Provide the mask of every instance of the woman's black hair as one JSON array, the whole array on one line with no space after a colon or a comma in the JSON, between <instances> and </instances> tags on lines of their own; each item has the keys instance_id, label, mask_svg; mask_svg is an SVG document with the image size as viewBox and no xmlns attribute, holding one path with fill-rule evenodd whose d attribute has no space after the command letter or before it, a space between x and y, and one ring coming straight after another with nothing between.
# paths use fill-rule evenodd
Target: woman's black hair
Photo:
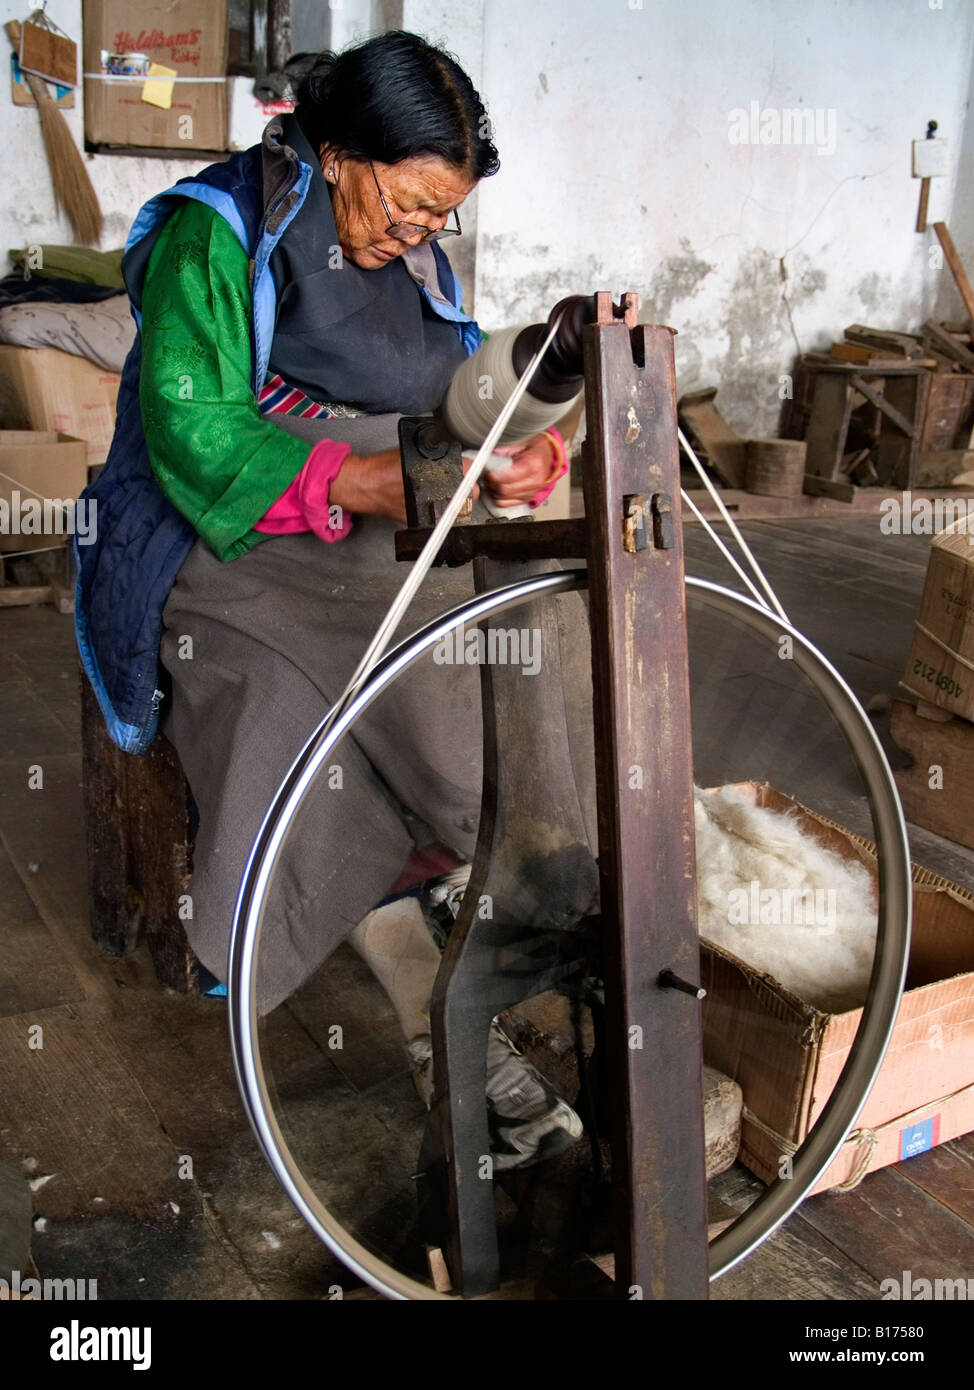
<instances>
[{"instance_id":1,"label":"woman's black hair","mask_svg":"<svg viewBox=\"0 0 974 1390\"><path fill-rule=\"evenodd\" d=\"M412 33L393 30L337 53L322 52L299 86L296 115L306 137L316 150L326 144L353 158L391 164L419 155L435 155L477 181L498 171L498 153L491 139L491 125L480 96L455 58Z\"/></svg>"}]
</instances>

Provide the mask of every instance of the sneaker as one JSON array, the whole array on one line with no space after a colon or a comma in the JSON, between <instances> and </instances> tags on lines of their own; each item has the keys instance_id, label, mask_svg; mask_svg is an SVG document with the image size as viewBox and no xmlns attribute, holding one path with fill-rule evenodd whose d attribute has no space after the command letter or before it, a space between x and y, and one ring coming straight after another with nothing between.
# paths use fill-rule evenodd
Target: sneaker
<instances>
[{"instance_id":1,"label":"sneaker","mask_svg":"<svg viewBox=\"0 0 974 1390\"><path fill-rule=\"evenodd\" d=\"M487 1079L488 1123L495 1171L525 1168L544 1161L566 1150L582 1136L582 1120L534 1066L526 1060L494 1018L489 1029L487 1049Z\"/></svg>"},{"instance_id":2,"label":"sneaker","mask_svg":"<svg viewBox=\"0 0 974 1390\"><path fill-rule=\"evenodd\" d=\"M581 1119L515 1046L495 1019L490 1026L487 1047L487 1086L488 1125L494 1169L500 1171L529 1167L561 1153L580 1138L583 1131ZM428 1110L432 1104L433 1081L432 1039L428 1034L411 1039L407 1045L415 1088Z\"/></svg>"},{"instance_id":3,"label":"sneaker","mask_svg":"<svg viewBox=\"0 0 974 1390\"><path fill-rule=\"evenodd\" d=\"M424 886L425 890L420 900L423 906L428 926L438 946L443 950L454 922L458 916L471 872L472 866L468 864L459 867Z\"/></svg>"}]
</instances>

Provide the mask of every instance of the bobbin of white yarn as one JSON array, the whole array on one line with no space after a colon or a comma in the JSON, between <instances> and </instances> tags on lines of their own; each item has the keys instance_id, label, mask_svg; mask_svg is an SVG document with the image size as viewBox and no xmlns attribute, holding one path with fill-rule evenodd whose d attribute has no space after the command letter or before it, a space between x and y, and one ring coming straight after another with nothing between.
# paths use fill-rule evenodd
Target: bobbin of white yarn
<instances>
[{"instance_id":1,"label":"bobbin of white yarn","mask_svg":"<svg viewBox=\"0 0 974 1390\"><path fill-rule=\"evenodd\" d=\"M514 341L522 330L517 327L496 332L459 367L449 387L441 409L444 423L452 436L466 447L480 447L519 380L513 366L512 355ZM552 427L564 417L577 399L552 403L536 399L529 392L521 399L498 443L507 445L528 439Z\"/></svg>"}]
</instances>

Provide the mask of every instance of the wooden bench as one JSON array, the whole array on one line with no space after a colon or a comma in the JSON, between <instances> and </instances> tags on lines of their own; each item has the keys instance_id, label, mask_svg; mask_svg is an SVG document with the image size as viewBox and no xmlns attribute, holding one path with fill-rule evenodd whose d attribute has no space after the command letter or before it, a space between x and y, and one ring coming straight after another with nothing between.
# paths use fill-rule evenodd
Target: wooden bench
<instances>
[{"instance_id":1,"label":"wooden bench","mask_svg":"<svg viewBox=\"0 0 974 1390\"><path fill-rule=\"evenodd\" d=\"M161 734L143 757L122 752L110 739L90 684L82 671L81 724L91 935L106 953L126 957L145 939L159 983L180 993L198 993L200 967L185 935L184 920L190 908L188 894L196 816L191 792L174 748Z\"/></svg>"}]
</instances>

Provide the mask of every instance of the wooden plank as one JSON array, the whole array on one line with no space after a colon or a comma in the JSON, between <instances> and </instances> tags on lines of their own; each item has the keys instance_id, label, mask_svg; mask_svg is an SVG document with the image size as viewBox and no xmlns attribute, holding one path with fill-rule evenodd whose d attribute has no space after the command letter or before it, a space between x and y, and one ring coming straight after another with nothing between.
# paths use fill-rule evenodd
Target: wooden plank
<instances>
[{"instance_id":1,"label":"wooden plank","mask_svg":"<svg viewBox=\"0 0 974 1390\"><path fill-rule=\"evenodd\" d=\"M974 375L963 373L935 373L930 377L927 401L918 446L920 451L963 451L968 448L974 416Z\"/></svg>"},{"instance_id":2,"label":"wooden plank","mask_svg":"<svg viewBox=\"0 0 974 1390\"><path fill-rule=\"evenodd\" d=\"M878 1298L877 1284L843 1249L823 1236L802 1219L794 1217L746 1259L711 1286L711 1298L715 1301L769 1299L789 1301L824 1300L867 1300Z\"/></svg>"},{"instance_id":3,"label":"wooden plank","mask_svg":"<svg viewBox=\"0 0 974 1390\"><path fill-rule=\"evenodd\" d=\"M811 411L805 434L807 447L806 460L806 474L833 480L838 476L845 445L852 408L852 398L847 374L824 372L818 374L814 388Z\"/></svg>"},{"instance_id":4,"label":"wooden plank","mask_svg":"<svg viewBox=\"0 0 974 1390\"><path fill-rule=\"evenodd\" d=\"M936 221L933 225L969 318L974 322L974 291L946 223Z\"/></svg>"},{"instance_id":5,"label":"wooden plank","mask_svg":"<svg viewBox=\"0 0 974 1390\"><path fill-rule=\"evenodd\" d=\"M47 761L53 757L68 755L71 751L71 740L63 724L38 700L38 688L31 680L5 682L3 694L3 741L0 747L0 765L3 769L4 780L28 790L28 777L33 782L32 795L43 796L46 787Z\"/></svg>"},{"instance_id":6,"label":"wooden plank","mask_svg":"<svg viewBox=\"0 0 974 1390\"><path fill-rule=\"evenodd\" d=\"M54 592L52 586L33 586L5 585L0 588L0 608L6 608L44 603L54 602Z\"/></svg>"},{"instance_id":7,"label":"wooden plank","mask_svg":"<svg viewBox=\"0 0 974 1390\"><path fill-rule=\"evenodd\" d=\"M974 353L969 350L957 341L955 337L949 333L933 319L927 319L922 326L925 334L940 352L965 367L968 372L974 371Z\"/></svg>"},{"instance_id":8,"label":"wooden plank","mask_svg":"<svg viewBox=\"0 0 974 1390\"><path fill-rule=\"evenodd\" d=\"M913 706L902 700L893 703L890 719L890 734L895 744L913 760L909 768L896 770L894 774L906 817L912 822L974 850L974 725L962 719L938 722L921 717ZM930 789L930 769L934 764L942 769L942 787Z\"/></svg>"},{"instance_id":9,"label":"wooden plank","mask_svg":"<svg viewBox=\"0 0 974 1390\"><path fill-rule=\"evenodd\" d=\"M911 597L920 593L926 572L927 549L922 539L907 535L887 535L872 521L851 518L811 527L807 523L792 519L776 519L761 526L750 526L746 534L754 534L759 545L767 543L771 557L784 563L796 561L802 555L814 551L816 568L822 565L828 570L828 578L838 584L853 577L868 585L890 583L897 589L903 588L900 565L912 572L913 579L905 585ZM895 557L897 572L891 576L891 557Z\"/></svg>"},{"instance_id":10,"label":"wooden plank","mask_svg":"<svg viewBox=\"0 0 974 1390\"><path fill-rule=\"evenodd\" d=\"M254 1141L241 1105L226 1042L226 1003L163 991L145 968L141 988L112 989L97 1012L97 1031L133 1078L146 1103L145 1124L164 1135L171 1148L173 1173L180 1155L192 1159L192 1178L181 1176L175 1201L181 1212L164 1209L160 1223L122 1223L112 1190L87 1216L109 1213L108 1228L134 1247L145 1244L141 1270L155 1298L249 1298L263 1296L287 1298L322 1296L351 1277L323 1248L293 1210ZM329 1059L285 1008L276 1011L262 1024L262 1046L277 1112L303 1165L310 1154L321 1155L332 1173L331 1199L356 1182L375 1188L360 1205L342 1210L350 1226L389 1199L389 1172L398 1164L406 1186L416 1158L388 1126L387 1108L368 1099L351 1115L340 1108L351 1094ZM127 1260L106 1236L110 1283L119 1298L141 1293ZM85 1236L53 1227L57 1239L90 1251L102 1248L101 1222ZM360 1140L368 1133L372 1151L364 1162Z\"/></svg>"},{"instance_id":11,"label":"wooden plank","mask_svg":"<svg viewBox=\"0 0 974 1390\"><path fill-rule=\"evenodd\" d=\"M867 369L860 364L839 361L830 354L805 353L802 358L802 362L810 367L813 376L823 375L830 376L847 376ZM912 375L920 368L931 368L931 361L927 358L901 358L892 366L893 359L884 359L881 367L868 369L871 373L874 369L877 376Z\"/></svg>"},{"instance_id":12,"label":"wooden plank","mask_svg":"<svg viewBox=\"0 0 974 1390\"><path fill-rule=\"evenodd\" d=\"M670 329L606 322L612 307L599 297L599 323L586 331L586 406L588 455L583 473L589 537L589 603L592 637L602 921L606 963L607 1063L615 1084L612 1135L618 1286L640 1285L644 1298L706 1298L706 1226L699 1003L676 990L652 986L666 969L693 982L698 971L693 844L692 767L681 532L674 526L670 548L656 548L648 515L652 494L680 495L672 337ZM642 494L646 510L647 548L629 553L623 543L624 497ZM634 791L633 768L639 771L639 789Z\"/></svg>"},{"instance_id":13,"label":"wooden plank","mask_svg":"<svg viewBox=\"0 0 974 1390\"><path fill-rule=\"evenodd\" d=\"M830 349L830 354L838 360L868 365L877 354L877 350L870 346L848 342L833 342Z\"/></svg>"},{"instance_id":14,"label":"wooden plank","mask_svg":"<svg viewBox=\"0 0 974 1390\"><path fill-rule=\"evenodd\" d=\"M721 416L715 405L716 387L707 390L684 394L678 404L679 418L691 439L702 451L724 485L736 488L744 488L746 469L746 443Z\"/></svg>"},{"instance_id":15,"label":"wooden plank","mask_svg":"<svg viewBox=\"0 0 974 1390\"><path fill-rule=\"evenodd\" d=\"M56 1278L77 1277L83 1272L97 1278L97 1295L101 1305L121 1301L167 1301L256 1300L274 1295L262 1281L259 1285L248 1268L250 1251L242 1240L239 1249L231 1242L214 1207L193 1182L182 1181L174 1208L167 1202L157 1220L111 1212L107 1197L83 1215L66 1219L48 1220L42 1233L34 1234L33 1247L44 1277ZM307 1280L299 1296L326 1297L327 1283L317 1286ZM43 1215L43 1191L35 1199L39 1214Z\"/></svg>"},{"instance_id":16,"label":"wooden plank","mask_svg":"<svg viewBox=\"0 0 974 1390\"><path fill-rule=\"evenodd\" d=\"M852 343L874 348L907 359L922 356L922 344L919 336L889 330L877 329L861 324L852 324L845 329L845 337Z\"/></svg>"},{"instance_id":17,"label":"wooden plank","mask_svg":"<svg viewBox=\"0 0 974 1390\"><path fill-rule=\"evenodd\" d=\"M907 434L881 427L875 451L875 466L882 487L890 485L901 490L911 488L915 481L919 428L925 414L930 378L930 373L920 372L914 375L890 376L885 379L884 394L887 415L892 410L903 419L913 422L911 432Z\"/></svg>"},{"instance_id":18,"label":"wooden plank","mask_svg":"<svg viewBox=\"0 0 974 1390\"><path fill-rule=\"evenodd\" d=\"M776 589L780 589L783 602L802 615L809 636L819 632L826 621L834 626L830 646L851 641L857 646L863 634L876 629L876 612L869 604L850 608L850 595L860 593L867 578L878 604L891 611L893 640L905 661L910 639L910 630L925 577L925 565L904 557L904 572L894 571L890 559L903 555L904 546L891 543L904 540L913 542L913 552L923 554L924 537L879 537L890 544L884 556L882 547L870 551L868 534L862 541L862 554L857 564L855 553L860 534L866 529L862 523L847 523L851 537L831 525L818 527L811 541L806 526L777 522L748 525L744 534ZM727 576L727 566L702 531L687 531L686 549L705 576ZM888 628L882 639L888 651L892 634ZM815 592L815 605L809 602L810 592Z\"/></svg>"},{"instance_id":19,"label":"wooden plank","mask_svg":"<svg viewBox=\"0 0 974 1390\"><path fill-rule=\"evenodd\" d=\"M829 478L806 473L803 482L803 488L806 494L813 496L824 496L836 501L847 503L854 501L858 490L856 486L845 480Z\"/></svg>"},{"instance_id":20,"label":"wooden plank","mask_svg":"<svg viewBox=\"0 0 974 1390\"><path fill-rule=\"evenodd\" d=\"M193 1154L196 1163L211 1167L232 1136L244 1137L249 1129L239 1096L226 1036L227 1013L225 1000L169 994L148 978L137 994L137 1008L131 1004L129 991L117 992L102 1011L103 1026L114 1047L138 1077L139 1086L178 1151ZM287 1007L274 1011L262 1024L261 1047L275 1091L275 1104L287 1108L296 1098L302 1102L314 1094L324 1115L331 1104L351 1094L333 1062L340 1051L324 1051ZM147 1051L146 1038L153 1039Z\"/></svg>"},{"instance_id":21,"label":"wooden plank","mask_svg":"<svg viewBox=\"0 0 974 1390\"><path fill-rule=\"evenodd\" d=\"M833 343L830 350L829 358L821 354L807 354L824 365L831 358L838 361L869 367L873 372L885 369L902 369L906 359L902 356L887 356L879 349L851 342ZM908 359L911 365L935 368L937 363L929 356L921 357L912 356Z\"/></svg>"},{"instance_id":22,"label":"wooden plank","mask_svg":"<svg viewBox=\"0 0 974 1390\"><path fill-rule=\"evenodd\" d=\"M916 433L916 422L899 412L882 393L876 391L865 382L860 374L851 376L850 381L857 391L879 410L903 433L911 437Z\"/></svg>"},{"instance_id":23,"label":"wooden plank","mask_svg":"<svg viewBox=\"0 0 974 1390\"><path fill-rule=\"evenodd\" d=\"M103 957L88 935L84 824L79 755L64 755L44 758L44 792L28 791L26 779L0 776L0 839L39 914L70 963L88 998L94 998L117 986L102 971ZM113 974L120 968L114 963Z\"/></svg>"}]
</instances>

